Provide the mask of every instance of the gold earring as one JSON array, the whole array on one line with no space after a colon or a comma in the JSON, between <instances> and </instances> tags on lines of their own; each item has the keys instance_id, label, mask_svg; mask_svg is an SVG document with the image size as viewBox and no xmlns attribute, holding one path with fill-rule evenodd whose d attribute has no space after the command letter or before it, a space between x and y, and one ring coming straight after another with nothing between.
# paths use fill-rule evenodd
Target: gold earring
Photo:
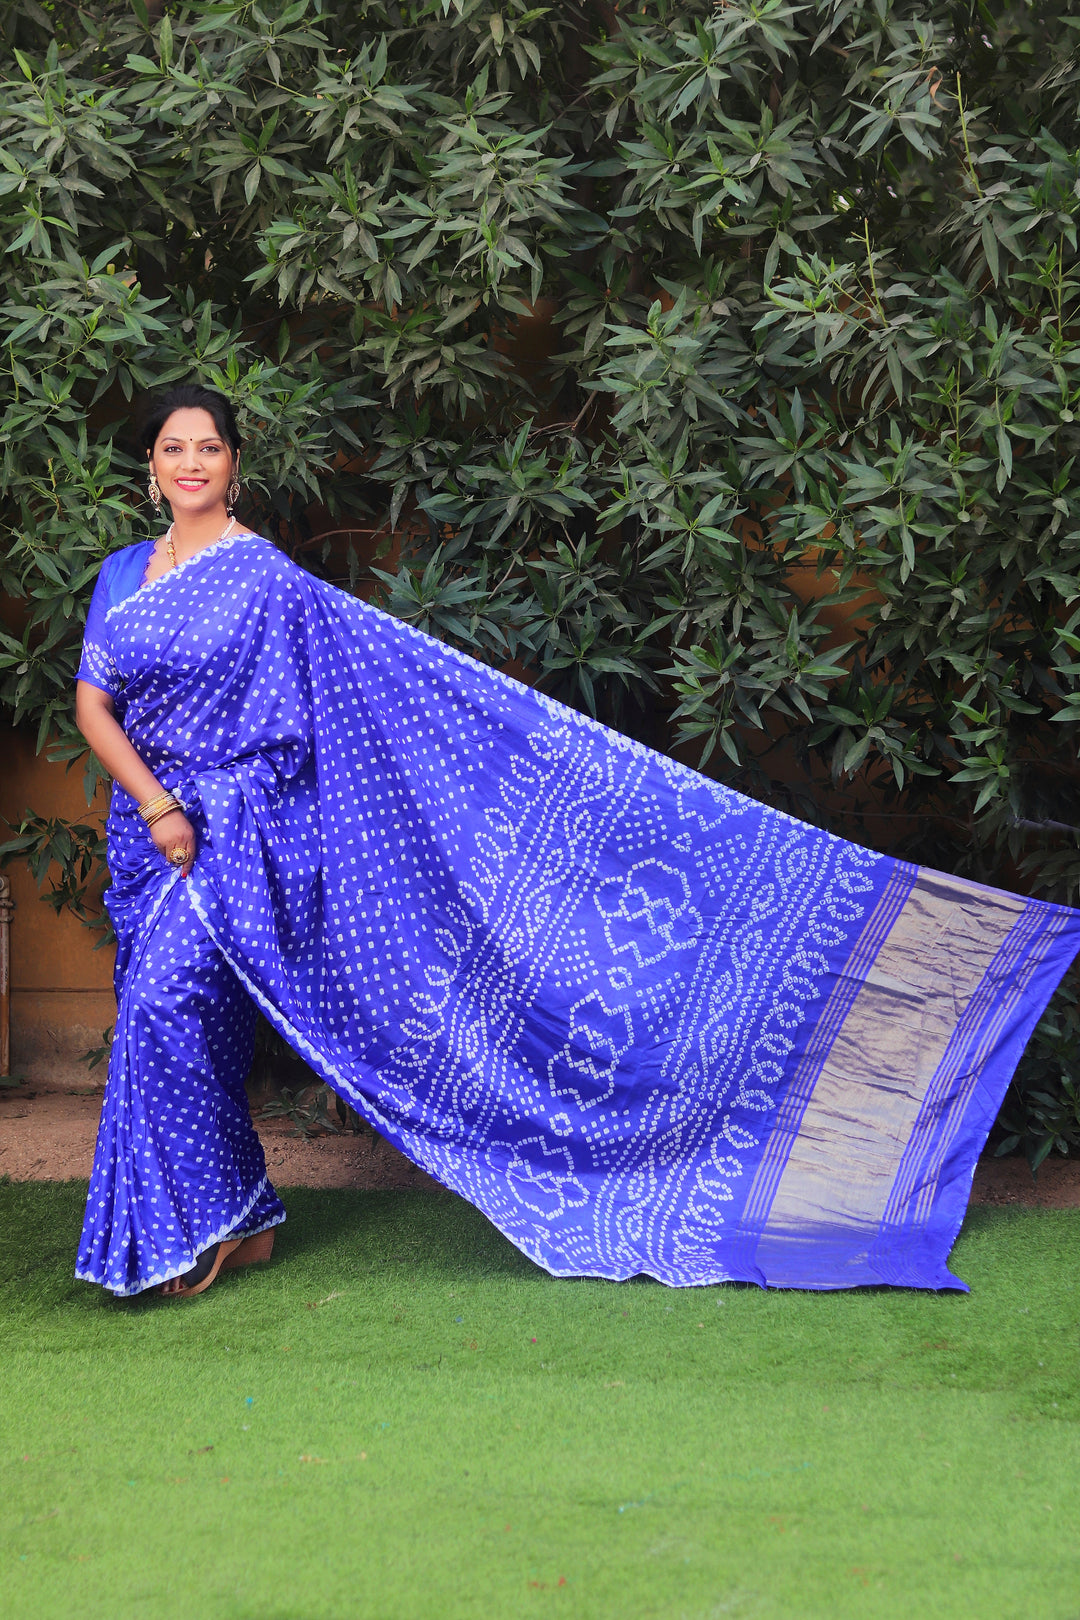
<instances>
[{"instance_id":1,"label":"gold earring","mask_svg":"<svg viewBox=\"0 0 1080 1620\"><path fill-rule=\"evenodd\" d=\"M226 494L226 505L227 511L232 517L233 509L240 496L241 488L238 473L234 473Z\"/></svg>"},{"instance_id":2,"label":"gold earring","mask_svg":"<svg viewBox=\"0 0 1080 1620\"><path fill-rule=\"evenodd\" d=\"M149 498L156 510L160 510L162 499L162 493L154 472L151 470L149 475L148 484L148 492Z\"/></svg>"}]
</instances>

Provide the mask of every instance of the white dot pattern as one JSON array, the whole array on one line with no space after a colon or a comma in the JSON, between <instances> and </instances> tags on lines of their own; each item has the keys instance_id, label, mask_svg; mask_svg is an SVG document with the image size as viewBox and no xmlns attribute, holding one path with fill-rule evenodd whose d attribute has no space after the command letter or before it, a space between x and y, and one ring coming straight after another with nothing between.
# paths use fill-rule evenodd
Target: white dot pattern
<instances>
[{"instance_id":1,"label":"white dot pattern","mask_svg":"<svg viewBox=\"0 0 1080 1620\"><path fill-rule=\"evenodd\" d=\"M651 1275L679 1284L736 1276L728 1241L757 1162L790 1054L894 864L755 804L535 693L306 574L259 536L223 540L140 590L138 547L109 560L96 590L81 674L110 691L127 733L160 780L187 804L199 837L198 861L186 885L163 866L123 790L115 789L109 831L121 1007L80 1273L123 1293L190 1264L191 1249L228 1223L281 1218L238 1117L248 1028L239 983L312 1066L418 1164L477 1204L524 1251L555 1274Z\"/></svg>"}]
</instances>

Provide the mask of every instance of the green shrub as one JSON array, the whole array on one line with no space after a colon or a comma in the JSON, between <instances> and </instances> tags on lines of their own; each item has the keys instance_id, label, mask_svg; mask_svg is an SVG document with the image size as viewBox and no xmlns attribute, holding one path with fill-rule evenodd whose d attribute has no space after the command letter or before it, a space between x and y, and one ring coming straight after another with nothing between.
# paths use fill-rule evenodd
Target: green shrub
<instances>
[{"instance_id":1,"label":"green shrub","mask_svg":"<svg viewBox=\"0 0 1080 1620\"><path fill-rule=\"evenodd\" d=\"M0 642L0 698L63 757L81 756L69 702L85 599L100 558L146 526L128 402L145 384L196 373L239 401L250 517L310 565L380 597L392 611L659 746L675 747L743 790L891 853L1061 900L1078 897L1080 650L1077 16L1071 4L923 5L876 0L647 0L630 10L597 0L546 6L519 0L274 0L228 7L97 0L75 7L11 0L2 17L6 67L0 115L0 290L5 330L0 586L25 608L24 626ZM1052 1019L1036 1039L1048 1104L1014 1101L1006 1139L1047 1138L1031 1110L1072 1106ZM524 350L549 324L546 362Z\"/></svg>"}]
</instances>

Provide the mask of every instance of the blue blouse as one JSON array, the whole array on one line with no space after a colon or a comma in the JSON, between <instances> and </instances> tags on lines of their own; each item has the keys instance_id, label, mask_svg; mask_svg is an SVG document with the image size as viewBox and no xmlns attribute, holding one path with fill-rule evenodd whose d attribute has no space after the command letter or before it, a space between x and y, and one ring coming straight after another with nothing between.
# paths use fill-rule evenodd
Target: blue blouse
<instances>
[{"instance_id":1,"label":"blue blouse","mask_svg":"<svg viewBox=\"0 0 1080 1620\"><path fill-rule=\"evenodd\" d=\"M119 688L119 680L110 648L107 621L109 611L140 588L155 543L152 539L130 545L110 555L104 562L97 579L87 615L82 655L76 678L94 686L115 698Z\"/></svg>"}]
</instances>

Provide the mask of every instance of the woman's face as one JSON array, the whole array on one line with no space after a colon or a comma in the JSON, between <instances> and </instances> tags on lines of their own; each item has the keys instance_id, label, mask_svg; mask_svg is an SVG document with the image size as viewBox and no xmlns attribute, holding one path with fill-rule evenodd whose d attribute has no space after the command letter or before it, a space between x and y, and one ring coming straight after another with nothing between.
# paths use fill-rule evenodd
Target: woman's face
<instances>
[{"instance_id":1,"label":"woman's face","mask_svg":"<svg viewBox=\"0 0 1080 1620\"><path fill-rule=\"evenodd\" d=\"M227 491L234 469L234 459L227 443L221 437L210 413L202 408L184 408L173 411L165 422L149 457L149 465L174 515L196 516L224 505Z\"/></svg>"}]
</instances>

